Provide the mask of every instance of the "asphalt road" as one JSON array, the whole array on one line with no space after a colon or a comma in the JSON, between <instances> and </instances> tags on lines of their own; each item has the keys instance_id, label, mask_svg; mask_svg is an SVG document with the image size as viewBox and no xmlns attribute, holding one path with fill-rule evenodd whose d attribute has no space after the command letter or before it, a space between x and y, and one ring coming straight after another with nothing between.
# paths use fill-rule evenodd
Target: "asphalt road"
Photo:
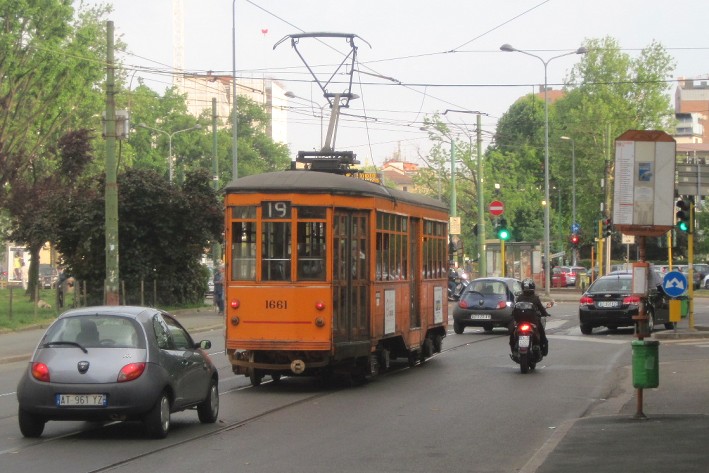
<instances>
[{"instance_id":1,"label":"asphalt road","mask_svg":"<svg viewBox=\"0 0 709 473\"><path fill-rule=\"evenodd\" d=\"M195 411L173 415L173 428L167 440L146 441L140 424L118 423L104 425L76 422L49 422L41 440L22 439L17 426L15 388L24 363L0 364L0 468L4 473L32 471L72 472L89 471L182 471L209 470L302 472L465 471L508 472L523 469L559 426L613 400L613 391L620 367L629 363L632 330L582 336L578 328L574 303L560 303L552 308L547 330L551 343L550 354L534 372L523 376L508 356L507 333L503 330L488 334L469 328L461 335L450 334L445 340L443 353L410 370L404 361L390 373L353 388L340 383L325 387L311 379L283 378L279 384L267 383L252 389L247 378L233 375L224 355L222 330L199 334L196 338L210 338L213 343L212 356L220 369L220 421L213 425L200 425Z\"/></svg>"}]
</instances>

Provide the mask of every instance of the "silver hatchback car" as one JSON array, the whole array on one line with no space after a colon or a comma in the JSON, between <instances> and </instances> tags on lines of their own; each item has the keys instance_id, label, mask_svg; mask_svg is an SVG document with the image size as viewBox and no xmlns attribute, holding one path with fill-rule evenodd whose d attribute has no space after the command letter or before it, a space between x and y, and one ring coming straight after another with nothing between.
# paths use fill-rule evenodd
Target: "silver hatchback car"
<instances>
[{"instance_id":1,"label":"silver hatchback car","mask_svg":"<svg viewBox=\"0 0 709 473\"><path fill-rule=\"evenodd\" d=\"M24 437L40 437L48 420L112 421L119 420L138 420L144 423L149 437L166 438L170 427L170 413L195 408L202 423L214 423L217 419L219 407L217 370L205 350L212 346L207 340L196 343L175 318L166 312L154 308L123 306L97 306L70 310L64 313L49 327L39 343L17 388L19 427Z\"/></svg>"}]
</instances>

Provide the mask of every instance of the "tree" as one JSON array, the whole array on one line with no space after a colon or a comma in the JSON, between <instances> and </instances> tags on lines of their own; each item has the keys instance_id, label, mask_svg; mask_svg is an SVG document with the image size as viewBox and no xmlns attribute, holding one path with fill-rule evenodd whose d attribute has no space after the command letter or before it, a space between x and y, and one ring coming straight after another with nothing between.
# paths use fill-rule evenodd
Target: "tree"
<instances>
[{"instance_id":1,"label":"tree","mask_svg":"<svg viewBox=\"0 0 709 473\"><path fill-rule=\"evenodd\" d=\"M670 131L674 120L674 111L670 99L668 78L673 72L674 62L670 55L655 41L643 49L636 59L623 52L615 39L607 38L589 40L586 45L589 52L575 65L566 81L577 86L566 88L566 96L555 104L556 118L549 140L558 143L561 135L571 136L575 141L576 175L584 177L577 180L577 215L580 216L582 228L586 228L590 237L594 235L597 221L600 216L600 203L604 204L604 209L611 209L614 169L614 153L613 144L615 137L630 129L657 129ZM569 180L571 173L568 150L562 156L558 151L552 161L551 172L557 181ZM602 190L597 183L602 181L607 184ZM622 245L616 245L615 252L623 250Z\"/></svg>"},{"instance_id":2,"label":"tree","mask_svg":"<svg viewBox=\"0 0 709 473\"><path fill-rule=\"evenodd\" d=\"M129 169L119 174L119 221L120 273L124 283L129 303L137 304L141 283L157 283L159 304L201 303L206 288L200 265L200 256L213 240L220 239L223 232L223 214L221 205L211 185L211 175L205 170L188 173L182 185L170 185L155 171L142 169ZM83 183L67 202L62 218L57 221L58 231L57 248L64 257L68 271L79 280L86 281L89 298L92 303L101 303L103 296L103 282L105 278L104 209L104 178L102 176Z\"/></svg>"},{"instance_id":3,"label":"tree","mask_svg":"<svg viewBox=\"0 0 709 473\"><path fill-rule=\"evenodd\" d=\"M45 219L57 167L51 150L65 131L97 114L101 95L99 84L104 72L102 66L105 55L105 29L100 19L108 12L108 7L100 6L80 11L76 17L70 1L62 0L0 0L0 7L0 120L0 205L9 211L13 239L19 243L26 244L31 254L28 291L31 295L38 275L39 251L51 231Z\"/></svg>"}]
</instances>

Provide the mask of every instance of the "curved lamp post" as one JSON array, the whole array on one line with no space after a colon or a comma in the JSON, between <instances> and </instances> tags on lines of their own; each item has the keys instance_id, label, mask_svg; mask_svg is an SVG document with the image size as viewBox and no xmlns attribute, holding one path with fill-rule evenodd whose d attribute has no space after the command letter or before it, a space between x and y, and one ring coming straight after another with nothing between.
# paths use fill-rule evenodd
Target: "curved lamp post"
<instances>
[{"instance_id":1,"label":"curved lamp post","mask_svg":"<svg viewBox=\"0 0 709 473\"><path fill-rule=\"evenodd\" d=\"M173 181L173 170L172 147L172 140L173 136L179 133L196 130L203 128L198 124L192 127L171 132L148 126L144 123L140 123L136 126L143 128L151 130L155 132L163 134L168 137L169 147L168 159L169 173L169 182L172 183Z\"/></svg>"},{"instance_id":2,"label":"curved lamp post","mask_svg":"<svg viewBox=\"0 0 709 473\"><path fill-rule=\"evenodd\" d=\"M550 296L550 284L551 280L550 275L550 239L549 204L550 200L549 193L549 122L547 92L547 68L549 63L553 60L562 57L574 54L583 54L587 53L586 47L581 47L574 51L555 56L545 60L541 57L524 50L517 49L509 44L503 44L499 49L506 52L518 52L536 58L541 61L544 67L544 102L545 124L545 145L544 168L545 194L544 217L544 253L545 291L545 295Z\"/></svg>"}]
</instances>

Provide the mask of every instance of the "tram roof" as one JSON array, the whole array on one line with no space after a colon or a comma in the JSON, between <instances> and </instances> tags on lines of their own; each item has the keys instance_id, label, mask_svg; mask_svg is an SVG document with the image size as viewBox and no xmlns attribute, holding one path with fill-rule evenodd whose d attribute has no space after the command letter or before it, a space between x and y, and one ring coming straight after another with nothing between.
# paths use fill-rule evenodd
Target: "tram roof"
<instances>
[{"instance_id":1,"label":"tram roof","mask_svg":"<svg viewBox=\"0 0 709 473\"><path fill-rule=\"evenodd\" d=\"M287 193L332 194L377 197L431 208L442 211L448 211L448 207L441 201L422 195L389 188L382 185L356 178L330 173L307 170L289 170L285 171L258 174L242 177L230 182L224 190L228 193L251 193L255 192L276 193Z\"/></svg>"}]
</instances>

